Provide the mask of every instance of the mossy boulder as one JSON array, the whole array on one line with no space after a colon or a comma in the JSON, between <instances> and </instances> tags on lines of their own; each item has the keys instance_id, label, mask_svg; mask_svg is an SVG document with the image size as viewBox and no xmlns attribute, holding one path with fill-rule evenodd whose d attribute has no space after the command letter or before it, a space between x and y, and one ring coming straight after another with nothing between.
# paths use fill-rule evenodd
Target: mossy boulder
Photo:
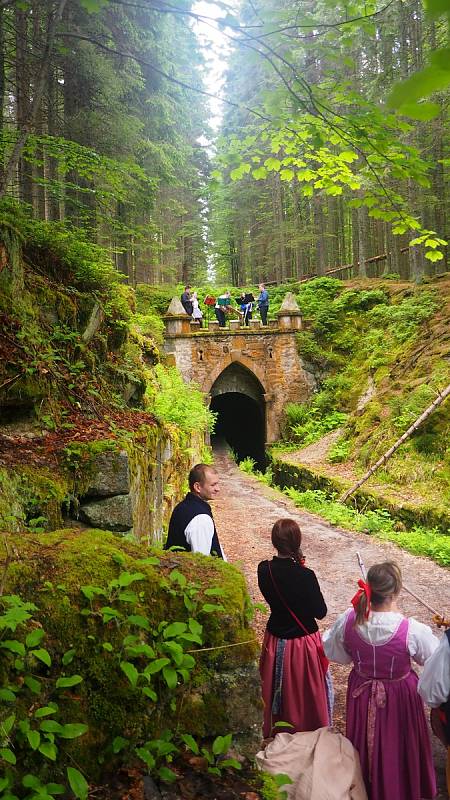
<instances>
[{"instance_id":1,"label":"mossy boulder","mask_svg":"<svg viewBox=\"0 0 450 800\"><path fill-rule=\"evenodd\" d=\"M184 553L150 552L147 548L100 530L65 530L41 535L11 534L0 546L0 559L9 562L4 579L4 591L36 604L32 626L42 626L46 633L42 645L51 655L51 667L36 660L34 675L45 687L62 674L82 676L82 682L62 693L59 702L62 721L85 723L90 727L84 737L63 743L69 758L81 763L88 778L97 779L102 771L101 761L107 760L108 767L122 756L113 754L112 743L117 736L127 739L130 750L169 729L204 737L231 732L247 739L258 732L260 717L259 682L256 665L257 646L250 624L251 608L243 575L234 567L217 559ZM151 687L157 694L157 701L143 694L145 657L127 655L124 636L137 633L142 644L150 644L158 654L158 646L165 644L165 623L179 622L188 625L191 619L202 626L201 641L176 640L195 662L189 676L178 673L176 684L170 691L161 671L151 677ZM126 590L127 599L120 600L110 584L124 574L142 576ZM15 702L26 710L27 705L48 703L54 697L37 697L24 690ZM121 664L128 659L141 675L137 683L130 682ZM45 775L56 779L64 764L51 764ZM4 655L0 650L0 668L4 682L18 680L11 675L5 677ZM127 621L130 615L147 620L147 627ZM91 595L87 587L105 590L105 595ZM68 651L72 653L70 665L62 659ZM112 608L118 613L109 617L104 608ZM34 765L27 762L26 772ZM133 758L127 750L127 761Z\"/></svg>"}]
</instances>

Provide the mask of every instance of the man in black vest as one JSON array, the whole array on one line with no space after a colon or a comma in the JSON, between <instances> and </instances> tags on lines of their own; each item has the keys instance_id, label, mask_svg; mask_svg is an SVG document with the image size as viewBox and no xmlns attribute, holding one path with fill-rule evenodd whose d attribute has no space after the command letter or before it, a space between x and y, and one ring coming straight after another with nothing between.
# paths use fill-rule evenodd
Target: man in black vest
<instances>
[{"instance_id":1,"label":"man in black vest","mask_svg":"<svg viewBox=\"0 0 450 800\"><path fill-rule=\"evenodd\" d=\"M189 474L189 486L190 490L186 496L174 509L171 516L165 549L176 546L190 552L197 552L207 555L213 555L226 560L219 542L210 506L207 501L215 498L219 492L219 480L216 470L211 466L201 463L193 467Z\"/></svg>"}]
</instances>

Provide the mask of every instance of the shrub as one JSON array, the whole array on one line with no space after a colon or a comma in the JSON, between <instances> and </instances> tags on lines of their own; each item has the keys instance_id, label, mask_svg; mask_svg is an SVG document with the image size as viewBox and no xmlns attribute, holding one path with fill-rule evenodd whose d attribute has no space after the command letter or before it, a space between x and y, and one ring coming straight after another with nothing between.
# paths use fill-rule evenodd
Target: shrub
<instances>
[{"instance_id":1,"label":"shrub","mask_svg":"<svg viewBox=\"0 0 450 800\"><path fill-rule=\"evenodd\" d=\"M167 368L160 364L154 367L152 374L153 378L146 391L146 396L151 409L161 421L176 424L182 431L212 431L216 415L206 407L202 392L192 384L186 385L176 367Z\"/></svg>"},{"instance_id":2,"label":"shrub","mask_svg":"<svg viewBox=\"0 0 450 800\"><path fill-rule=\"evenodd\" d=\"M313 408L309 412L307 419L302 423L292 426L291 430L293 435L300 444L307 445L316 441L326 434L336 429L346 421L347 415L341 412L333 411L321 417L318 416L318 410Z\"/></svg>"},{"instance_id":3,"label":"shrub","mask_svg":"<svg viewBox=\"0 0 450 800\"><path fill-rule=\"evenodd\" d=\"M168 307L173 297L180 294L175 287L167 287L155 286L147 284L138 284L136 287L136 301L137 313L145 315L152 313L160 316L166 313Z\"/></svg>"},{"instance_id":4,"label":"shrub","mask_svg":"<svg viewBox=\"0 0 450 800\"><path fill-rule=\"evenodd\" d=\"M339 463L347 461L349 457L351 446L350 441L342 439L340 439L332 445L328 454L328 461L332 463Z\"/></svg>"},{"instance_id":5,"label":"shrub","mask_svg":"<svg viewBox=\"0 0 450 800\"><path fill-rule=\"evenodd\" d=\"M330 357L329 353L320 346L311 332L307 331L301 331L296 335L297 349L300 356L313 364L323 368L329 363Z\"/></svg>"},{"instance_id":6,"label":"shrub","mask_svg":"<svg viewBox=\"0 0 450 800\"><path fill-rule=\"evenodd\" d=\"M399 303L391 305L378 305L369 312L371 324L379 328L388 328L395 341L402 342L414 338L420 325L427 321L437 309L436 299L434 293L421 291L410 297L406 297Z\"/></svg>"},{"instance_id":7,"label":"shrub","mask_svg":"<svg viewBox=\"0 0 450 800\"><path fill-rule=\"evenodd\" d=\"M144 313L136 313L133 318L136 327L139 333L145 336L151 336L158 345L162 345L164 330L164 324L161 318L154 308L150 308Z\"/></svg>"}]
</instances>

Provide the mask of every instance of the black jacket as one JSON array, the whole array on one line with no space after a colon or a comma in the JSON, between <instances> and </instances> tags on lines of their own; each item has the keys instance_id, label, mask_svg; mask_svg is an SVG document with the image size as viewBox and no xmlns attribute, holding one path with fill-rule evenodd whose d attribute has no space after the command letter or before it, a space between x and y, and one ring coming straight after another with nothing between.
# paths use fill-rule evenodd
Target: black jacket
<instances>
[{"instance_id":1,"label":"black jacket","mask_svg":"<svg viewBox=\"0 0 450 800\"><path fill-rule=\"evenodd\" d=\"M313 633L319 630L315 619L323 619L327 613L327 608L314 572L289 558L274 557L270 563L273 577L279 592L289 607L303 624L309 633ZM269 561L261 561L258 567L258 585L271 610L267 626L268 631L279 638L288 639L304 636L305 632L296 622L284 604L273 584L269 571Z\"/></svg>"}]
</instances>

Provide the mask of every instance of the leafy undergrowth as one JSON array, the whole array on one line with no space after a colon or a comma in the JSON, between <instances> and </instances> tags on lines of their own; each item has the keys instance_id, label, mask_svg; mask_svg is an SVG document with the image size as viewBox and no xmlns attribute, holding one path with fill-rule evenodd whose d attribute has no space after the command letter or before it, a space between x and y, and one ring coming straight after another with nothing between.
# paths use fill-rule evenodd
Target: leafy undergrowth
<instances>
[{"instance_id":1,"label":"leafy undergrowth","mask_svg":"<svg viewBox=\"0 0 450 800\"><path fill-rule=\"evenodd\" d=\"M84 429L99 427L98 422L110 417L117 426L121 413L127 420L124 429L133 428L130 410L136 410L137 416L148 411L164 424L168 422L185 432L192 430L206 430L213 421L199 393L186 388L176 372L160 363L163 325L160 315L167 307L172 291L153 288L150 293L155 305L147 307L144 301L146 287L136 294L122 283L123 277L114 267L106 251L85 240L78 229L72 232L58 224L32 220L21 204L5 201L0 207L0 248L5 267L0 273L0 418L5 434L32 432L36 435L57 433L66 440ZM46 436L46 445L51 445L51 437Z\"/></svg>"},{"instance_id":2,"label":"leafy undergrowth","mask_svg":"<svg viewBox=\"0 0 450 800\"><path fill-rule=\"evenodd\" d=\"M306 321L306 328L298 333L298 350L308 370L314 373L318 388L307 405L290 404L286 407L283 431L283 446L297 450L317 441L335 428L342 428L341 436L321 464L326 469L327 464L343 464L346 475L359 476L385 452L436 398L450 380L450 342L448 334L450 319L450 279L444 278L419 286L387 280L357 280L345 283L331 278L317 278L305 284L290 284L272 291L274 305L280 301L286 289L294 291ZM450 406L448 402L439 407L374 477L374 482L400 488L426 500L433 499L439 504L450 489Z\"/></svg>"},{"instance_id":3,"label":"leafy undergrowth","mask_svg":"<svg viewBox=\"0 0 450 800\"><path fill-rule=\"evenodd\" d=\"M256 772L249 762L244 762L242 769L239 773L232 770L224 770L220 776L214 776L207 773L202 760L187 753L184 758L172 766L177 776L174 784L158 786L149 780L142 770L122 768L100 786L91 786L91 792L99 800L123 800L127 798L134 800L146 800L149 796L156 799L163 796L165 800L184 800L188 798L200 798L204 800L229 800L234 797L243 800L285 800L286 794L278 788L276 779L267 773Z\"/></svg>"}]
</instances>

